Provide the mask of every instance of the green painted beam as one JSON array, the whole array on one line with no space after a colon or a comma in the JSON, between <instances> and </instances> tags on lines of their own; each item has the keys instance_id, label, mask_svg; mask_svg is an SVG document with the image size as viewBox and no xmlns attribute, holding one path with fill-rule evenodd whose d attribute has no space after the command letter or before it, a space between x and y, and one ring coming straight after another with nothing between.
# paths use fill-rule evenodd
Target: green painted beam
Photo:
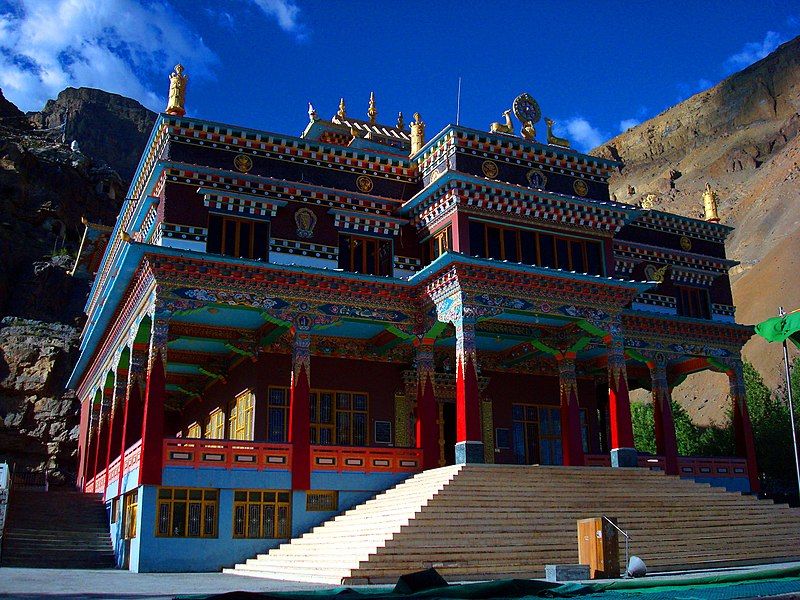
<instances>
[{"instance_id":1,"label":"green painted beam","mask_svg":"<svg viewBox=\"0 0 800 600\"><path fill-rule=\"evenodd\" d=\"M582 337L569 348L569 351L577 354L577 353L586 348L586 347L593 339L587 336Z\"/></svg>"},{"instance_id":2,"label":"green painted beam","mask_svg":"<svg viewBox=\"0 0 800 600\"><path fill-rule=\"evenodd\" d=\"M236 346L236 345L230 343L226 343L225 346L227 348L231 351L239 355L247 357L251 357L255 356L255 353L251 351L245 350Z\"/></svg>"},{"instance_id":3,"label":"green painted beam","mask_svg":"<svg viewBox=\"0 0 800 600\"><path fill-rule=\"evenodd\" d=\"M222 374L215 373L208 370L202 367L198 367L198 372L203 375L207 376L215 380L223 378Z\"/></svg>"},{"instance_id":4,"label":"green painted beam","mask_svg":"<svg viewBox=\"0 0 800 600\"><path fill-rule=\"evenodd\" d=\"M551 356L554 356L560 353L557 349L550 347L540 340L536 339L531 339L530 342L533 346L537 348L543 352Z\"/></svg>"},{"instance_id":5,"label":"green painted beam","mask_svg":"<svg viewBox=\"0 0 800 600\"><path fill-rule=\"evenodd\" d=\"M607 333L601 329L595 326L587 321L582 319L576 323L582 329L593 336L600 338L606 337Z\"/></svg>"}]
</instances>

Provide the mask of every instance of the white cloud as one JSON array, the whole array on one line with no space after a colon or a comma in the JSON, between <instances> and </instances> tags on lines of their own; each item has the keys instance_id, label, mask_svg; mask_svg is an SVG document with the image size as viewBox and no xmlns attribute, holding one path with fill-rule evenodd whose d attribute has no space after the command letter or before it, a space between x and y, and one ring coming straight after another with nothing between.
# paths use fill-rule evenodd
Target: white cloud
<instances>
[{"instance_id":1,"label":"white cloud","mask_svg":"<svg viewBox=\"0 0 800 600\"><path fill-rule=\"evenodd\" d=\"M641 120L634 118L625 119L619 122L619 126L620 132L624 133L626 131L631 128L635 127L636 125L640 124Z\"/></svg>"},{"instance_id":2,"label":"white cloud","mask_svg":"<svg viewBox=\"0 0 800 600\"><path fill-rule=\"evenodd\" d=\"M598 146L610 137L597 128L591 125L589 121L579 115L570 119L567 119L560 122L556 121L554 128L554 133L558 136L567 138L572 142L572 146L581 151L588 151Z\"/></svg>"},{"instance_id":3,"label":"white cloud","mask_svg":"<svg viewBox=\"0 0 800 600\"><path fill-rule=\"evenodd\" d=\"M785 41L782 35L774 31L768 31L762 41L746 43L738 53L732 55L726 59L725 64L726 69L731 72L740 70L752 64L765 57L776 49L779 45Z\"/></svg>"},{"instance_id":4,"label":"white cloud","mask_svg":"<svg viewBox=\"0 0 800 600\"><path fill-rule=\"evenodd\" d=\"M306 39L307 35L305 28L299 21L299 16L300 10L293 0L252 0L268 17L275 18L280 28L285 31L294 35L298 41L302 41Z\"/></svg>"},{"instance_id":5,"label":"white cloud","mask_svg":"<svg viewBox=\"0 0 800 600\"><path fill-rule=\"evenodd\" d=\"M192 78L214 77L211 71L218 59L183 18L168 5L156 0L22 0L0 16L0 86L7 97L24 110L37 110L67 86L94 87L135 98L153 110L163 110L167 91L169 72L177 62L183 63ZM154 88L148 81L154 76L161 76L162 85Z\"/></svg>"}]
</instances>

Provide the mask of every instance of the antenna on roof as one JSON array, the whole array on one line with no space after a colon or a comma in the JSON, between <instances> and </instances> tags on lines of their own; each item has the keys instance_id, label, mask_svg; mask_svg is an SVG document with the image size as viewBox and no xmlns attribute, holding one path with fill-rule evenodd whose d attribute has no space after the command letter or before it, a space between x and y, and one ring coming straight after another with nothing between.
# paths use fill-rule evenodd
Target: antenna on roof
<instances>
[{"instance_id":1,"label":"antenna on roof","mask_svg":"<svg viewBox=\"0 0 800 600\"><path fill-rule=\"evenodd\" d=\"M456 125L460 125L460 111L461 89L461 77L459 77L458 80L457 102Z\"/></svg>"}]
</instances>

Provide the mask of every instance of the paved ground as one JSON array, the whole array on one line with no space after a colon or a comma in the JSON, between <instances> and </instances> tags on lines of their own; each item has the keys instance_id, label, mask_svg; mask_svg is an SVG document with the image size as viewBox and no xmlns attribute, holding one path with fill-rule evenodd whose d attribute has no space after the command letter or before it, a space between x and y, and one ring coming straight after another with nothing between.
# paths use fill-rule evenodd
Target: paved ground
<instances>
[{"instance_id":1,"label":"paved ground","mask_svg":"<svg viewBox=\"0 0 800 600\"><path fill-rule=\"evenodd\" d=\"M335 587L318 584L298 583L238 576L218 573L156 573L140 574L117 570L79 570L12 568L0 568L0 598L41 599L133 599L142 600L171 598L179 594L209 594L236 591L263 592L320 589Z\"/></svg>"},{"instance_id":2,"label":"paved ground","mask_svg":"<svg viewBox=\"0 0 800 600\"><path fill-rule=\"evenodd\" d=\"M143 600L172 598L177 595L222 593L233 591L265 592L276 591L294 591L333 588L329 585L300 583L245 577L216 573L192 573L138 574L117 570L83 570L0 568L0 598L56 600L63 599ZM800 563L786 563L734 569L722 569L701 572L695 571L654 577L665 581L702 576L714 573L733 573L796 566ZM389 588L393 586L371 586ZM792 595L783 598L797 598Z\"/></svg>"}]
</instances>

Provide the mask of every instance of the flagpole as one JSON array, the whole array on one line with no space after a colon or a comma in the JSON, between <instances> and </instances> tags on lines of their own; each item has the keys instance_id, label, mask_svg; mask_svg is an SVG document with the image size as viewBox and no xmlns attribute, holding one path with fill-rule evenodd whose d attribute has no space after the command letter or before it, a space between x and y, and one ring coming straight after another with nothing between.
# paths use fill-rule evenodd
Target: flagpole
<instances>
[{"instance_id":1,"label":"flagpole","mask_svg":"<svg viewBox=\"0 0 800 600\"><path fill-rule=\"evenodd\" d=\"M800 498L800 457L798 453L797 435L796 433L792 390L789 363L788 349L786 340L784 340L783 345L784 361L790 416L796 472L798 492ZM783 307L779 307L779 317L786 316Z\"/></svg>"}]
</instances>

